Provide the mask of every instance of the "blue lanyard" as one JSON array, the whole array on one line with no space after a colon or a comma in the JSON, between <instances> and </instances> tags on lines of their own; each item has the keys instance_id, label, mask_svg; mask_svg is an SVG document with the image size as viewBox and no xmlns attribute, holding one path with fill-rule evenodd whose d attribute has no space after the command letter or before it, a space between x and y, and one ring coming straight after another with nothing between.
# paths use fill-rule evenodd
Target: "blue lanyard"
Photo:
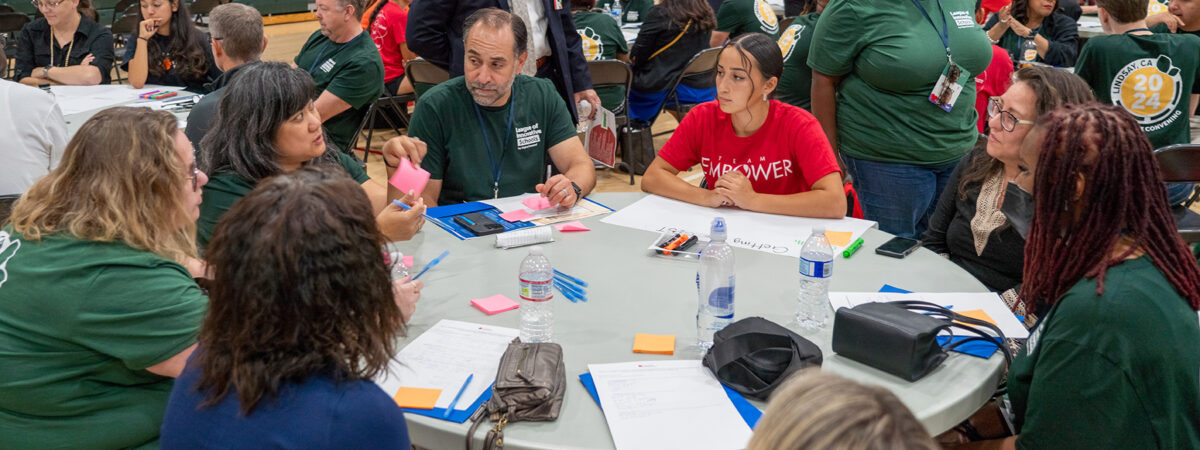
<instances>
[{"instance_id":1,"label":"blue lanyard","mask_svg":"<svg viewBox=\"0 0 1200 450\"><path fill-rule=\"evenodd\" d=\"M307 72L311 75L313 74L313 70L318 67L318 64L324 62L321 58L329 48L333 41L329 39L317 55ZM367 33L361 33L351 40L344 44L328 58L324 61L331 59L338 54L345 48L360 38Z\"/></svg>"},{"instance_id":2,"label":"blue lanyard","mask_svg":"<svg viewBox=\"0 0 1200 450\"><path fill-rule=\"evenodd\" d=\"M940 0L936 0L940 11L943 25L941 30L938 29L925 8L916 0L912 0L913 4L918 8L933 27L937 31L942 42L945 48L948 59L950 59L951 53L948 32L948 27L943 7Z\"/></svg>"},{"instance_id":3,"label":"blue lanyard","mask_svg":"<svg viewBox=\"0 0 1200 450\"><path fill-rule=\"evenodd\" d=\"M499 162L495 156L492 145L486 129L486 125L484 121L478 105L473 98L471 101L480 126L480 129L487 152L490 165L492 169L493 181L494 198L498 198L499 182L502 172L502 167L505 148L511 134L513 127L515 100L515 89L510 91L509 108L504 137L500 142L500 149Z\"/></svg>"}]
</instances>

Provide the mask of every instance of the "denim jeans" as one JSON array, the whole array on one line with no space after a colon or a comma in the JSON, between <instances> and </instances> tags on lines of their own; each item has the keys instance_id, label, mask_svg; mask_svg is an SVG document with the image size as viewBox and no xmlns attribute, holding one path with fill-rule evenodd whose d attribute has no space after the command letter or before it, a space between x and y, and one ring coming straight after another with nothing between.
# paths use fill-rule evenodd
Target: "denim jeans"
<instances>
[{"instance_id":1,"label":"denim jeans","mask_svg":"<svg viewBox=\"0 0 1200 450\"><path fill-rule=\"evenodd\" d=\"M958 161L932 166L881 162L852 158L842 153L843 161L857 191L865 218L877 222L881 230L901 237L920 239L936 207L937 202Z\"/></svg>"}]
</instances>

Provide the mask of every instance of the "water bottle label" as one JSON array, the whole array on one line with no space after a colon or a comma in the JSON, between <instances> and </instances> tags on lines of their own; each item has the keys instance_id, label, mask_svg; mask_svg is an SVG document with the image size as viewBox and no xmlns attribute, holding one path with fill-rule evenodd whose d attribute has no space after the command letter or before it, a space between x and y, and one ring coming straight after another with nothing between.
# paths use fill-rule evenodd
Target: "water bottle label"
<instances>
[{"instance_id":1,"label":"water bottle label","mask_svg":"<svg viewBox=\"0 0 1200 450\"><path fill-rule=\"evenodd\" d=\"M829 278L832 274L832 261L816 261L800 258L799 271L802 275L815 278Z\"/></svg>"},{"instance_id":2,"label":"water bottle label","mask_svg":"<svg viewBox=\"0 0 1200 450\"><path fill-rule=\"evenodd\" d=\"M540 281L533 281L522 279L520 281L520 292L519 296L524 300L540 302L549 300L553 297L552 290L552 280Z\"/></svg>"},{"instance_id":3,"label":"water bottle label","mask_svg":"<svg viewBox=\"0 0 1200 450\"><path fill-rule=\"evenodd\" d=\"M721 310L732 308L734 300L734 278L730 277L728 286L723 286L715 288L709 295L709 299L708 300L710 307Z\"/></svg>"}]
</instances>

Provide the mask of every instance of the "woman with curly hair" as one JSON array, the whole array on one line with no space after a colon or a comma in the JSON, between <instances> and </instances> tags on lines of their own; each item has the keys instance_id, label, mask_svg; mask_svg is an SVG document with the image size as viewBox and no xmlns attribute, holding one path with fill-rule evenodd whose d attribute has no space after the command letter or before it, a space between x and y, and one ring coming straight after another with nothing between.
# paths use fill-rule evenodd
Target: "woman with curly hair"
<instances>
[{"instance_id":1,"label":"woman with curly hair","mask_svg":"<svg viewBox=\"0 0 1200 450\"><path fill-rule=\"evenodd\" d=\"M368 199L356 182L337 169L311 166L264 180L223 217L208 248L208 262L213 269L209 312L200 330L199 347L173 388L162 428L163 448L409 448L403 412L370 379L385 369L395 350L394 338L405 332L405 322L412 317L422 283L405 279L392 282L379 246L385 239L376 226Z\"/></svg>"},{"instance_id":2,"label":"woman with curly hair","mask_svg":"<svg viewBox=\"0 0 1200 450\"><path fill-rule=\"evenodd\" d=\"M184 86L192 92L206 93L211 90L205 86L217 78L221 72L214 61L209 37L194 26L186 5L182 0L142 0L139 9L139 23L135 32L130 34L126 41L126 49L121 68L127 71L130 84L136 88L149 84L169 86Z\"/></svg>"}]
</instances>

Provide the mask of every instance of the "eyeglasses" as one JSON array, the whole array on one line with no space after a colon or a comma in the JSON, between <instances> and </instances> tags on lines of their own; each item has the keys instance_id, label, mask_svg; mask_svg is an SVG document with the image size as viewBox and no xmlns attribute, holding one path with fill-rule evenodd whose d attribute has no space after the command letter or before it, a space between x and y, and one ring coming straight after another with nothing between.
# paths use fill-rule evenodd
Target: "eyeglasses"
<instances>
[{"instance_id":1,"label":"eyeglasses","mask_svg":"<svg viewBox=\"0 0 1200 450\"><path fill-rule=\"evenodd\" d=\"M1001 109L1000 98L994 96L989 98L987 109L987 114L989 119L993 118L997 115L1000 115L1002 128L1008 132L1012 132L1018 124L1022 124L1035 125L1033 121L1019 119L1009 111Z\"/></svg>"},{"instance_id":2,"label":"eyeglasses","mask_svg":"<svg viewBox=\"0 0 1200 450\"><path fill-rule=\"evenodd\" d=\"M31 3L35 8L40 9L44 7L48 9L52 9L57 7L61 4L67 0L50 1L42 0L32 0Z\"/></svg>"},{"instance_id":3,"label":"eyeglasses","mask_svg":"<svg viewBox=\"0 0 1200 450\"><path fill-rule=\"evenodd\" d=\"M191 175L188 177L192 183L192 188L193 192L199 189L198 180L200 171L195 161L193 161L190 166L190 171Z\"/></svg>"}]
</instances>

